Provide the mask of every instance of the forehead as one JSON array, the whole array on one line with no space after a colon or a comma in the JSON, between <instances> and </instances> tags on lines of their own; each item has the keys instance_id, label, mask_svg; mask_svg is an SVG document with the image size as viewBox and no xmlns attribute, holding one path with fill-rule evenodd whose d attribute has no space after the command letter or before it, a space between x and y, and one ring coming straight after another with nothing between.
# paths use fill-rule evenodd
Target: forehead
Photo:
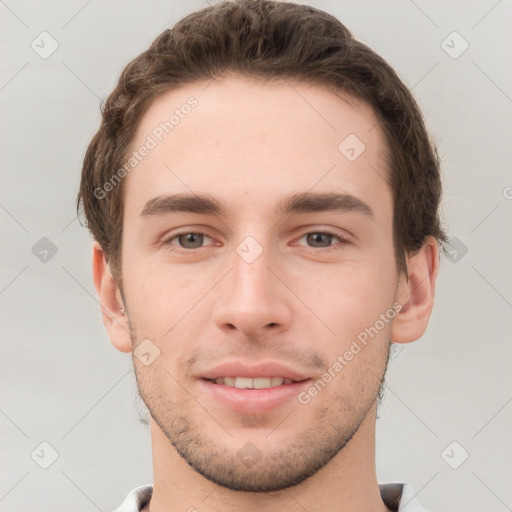
<instances>
[{"instance_id":1,"label":"forehead","mask_svg":"<svg viewBox=\"0 0 512 512\"><path fill-rule=\"evenodd\" d=\"M141 120L132 143L130 154L146 146L145 156L139 158L127 178L125 202L127 212L131 207L141 212L146 201L156 195L175 193L211 193L237 208L242 207L257 209L285 194L313 190L320 192L334 191L370 197L390 193L386 180L384 136L376 117L370 107L363 102L347 94L335 94L324 87L281 79L268 81L237 76L230 76L209 81L194 83L162 94L155 99Z\"/></svg>"}]
</instances>

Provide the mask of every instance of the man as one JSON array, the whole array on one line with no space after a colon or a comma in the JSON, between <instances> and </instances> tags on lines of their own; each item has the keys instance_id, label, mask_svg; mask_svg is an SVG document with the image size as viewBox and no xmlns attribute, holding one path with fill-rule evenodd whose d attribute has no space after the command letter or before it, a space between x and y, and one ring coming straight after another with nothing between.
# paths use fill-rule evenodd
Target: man
<instances>
[{"instance_id":1,"label":"man","mask_svg":"<svg viewBox=\"0 0 512 512\"><path fill-rule=\"evenodd\" d=\"M132 352L139 392L149 410L155 483L134 489L118 510L185 511L349 511L424 510L407 484L377 484L375 465L376 410L391 343L409 343L424 334L432 307L439 264L438 245L446 239L438 217L441 188L438 159L412 95L385 61L356 39L332 16L307 6L259 0L220 3L192 14L159 36L150 48L127 66L104 107L102 124L86 152L78 201L94 237L93 274L109 339L120 352Z\"/></svg>"}]
</instances>

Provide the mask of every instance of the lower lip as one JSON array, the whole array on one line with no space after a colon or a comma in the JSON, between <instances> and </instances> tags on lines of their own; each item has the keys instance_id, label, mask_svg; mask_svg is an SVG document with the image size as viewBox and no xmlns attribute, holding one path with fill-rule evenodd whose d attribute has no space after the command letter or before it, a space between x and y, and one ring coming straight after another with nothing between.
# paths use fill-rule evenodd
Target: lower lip
<instances>
[{"instance_id":1,"label":"lower lip","mask_svg":"<svg viewBox=\"0 0 512 512\"><path fill-rule=\"evenodd\" d=\"M294 399L296 399L301 390L309 385L310 379L290 384L286 384L264 389L241 389L222 384L218 384L206 379L200 379L200 384L207 393L217 401L227 406L235 412L250 414L262 414L270 411Z\"/></svg>"}]
</instances>

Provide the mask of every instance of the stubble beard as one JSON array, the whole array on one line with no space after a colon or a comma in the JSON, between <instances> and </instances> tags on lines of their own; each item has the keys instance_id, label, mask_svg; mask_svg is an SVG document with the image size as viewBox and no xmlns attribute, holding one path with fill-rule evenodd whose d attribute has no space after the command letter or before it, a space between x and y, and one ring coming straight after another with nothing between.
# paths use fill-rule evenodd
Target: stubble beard
<instances>
[{"instance_id":1,"label":"stubble beard","mask_svg":"<svg viewBox=\"0 0 512 512\"><path fill-rule=\"evenodd\" d=\"M230 434L221 428L211 428L219 433L219 439L212 438L183 412L197 403L183 390L184 398L181 403L170 396L158 391L150 377L141 374L134 361L135 373L139 395L155 422L181 457L197 472L212 482L231 490L256 493L278 491L297 485L313 475L330 462L352 439L376 402L380 401L383 395L389 351L389 345L385 365L381 370L378 382L368 397L364 407L353 410L342 395L334 395L326 407L318 409L310 426L299 432L284 445L272 451L258 448L257 443L235 441ZM241 454L240 450L249 443L257 461L249 464ZM241 424L250 424L255 418L250 415L241 415ZM137 339L134 328L130 326L132 342ZM214 421L205 410L203 419ZM164 378L165 370L151 374L159 374ZM292 410L289 421L294 422ZM307 406L296 403L298 408ZM176 383L168 374L169 381ZM160 389L170 390L165 386ZM281 426L287 425L285 420Z\"/></svg>"}]
</instances>

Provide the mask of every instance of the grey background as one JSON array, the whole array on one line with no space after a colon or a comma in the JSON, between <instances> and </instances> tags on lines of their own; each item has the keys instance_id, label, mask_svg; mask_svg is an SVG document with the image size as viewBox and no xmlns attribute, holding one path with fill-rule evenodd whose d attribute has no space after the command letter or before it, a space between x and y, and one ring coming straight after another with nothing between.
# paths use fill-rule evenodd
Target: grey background
<instances>
[{"instance_id":1,"label":"grey background","mask_svg":"<svg viewBox=\"0 0 512 512\"><path fill-rule=\"evenodd\" d=\"M149 430L137 420L144 411L137 401L130 356L111 347L103 328L90 273L91 239L75 218L74 203L84 150L99 124L99 103L111 90L125 63L145 49L160 32L184 15L207 4L199 1L57 1L0 0L0 39L4 58L0 60L1 144L1 177L0 210L2 249L0 254L1 376L0 415L0 511L90 511L115 509L132 487L153 482ZM388 386L377 427L377 461L379 482L404 481L412 484L422 504L430 511L512 511L510 488L512 452L510 430L512 416L511 355L511 245L512 178L510 174L512 125L511 42L512 3L508 0L456 1L309 1L337 16L360 38L389 61L415 93L443 159L445 194L443 214L457 256L442 259L435 309L427 332L421 341L401 347L388 372ZM38 35L45 30L59 43L56 52L44 59L31 48L32 41L48 50L52 41ZM446 37L456 30L470 45L457 59L445 53L461 51L463 40ZM60 455L47 470L39 466L51 462L52 449L39 444L45 440ZM39 242L46 236L58 251L53 255L47 241ZM450 468L460 463L466 450L470 457L456 469Z\"/></svg>"}]
</instances>

